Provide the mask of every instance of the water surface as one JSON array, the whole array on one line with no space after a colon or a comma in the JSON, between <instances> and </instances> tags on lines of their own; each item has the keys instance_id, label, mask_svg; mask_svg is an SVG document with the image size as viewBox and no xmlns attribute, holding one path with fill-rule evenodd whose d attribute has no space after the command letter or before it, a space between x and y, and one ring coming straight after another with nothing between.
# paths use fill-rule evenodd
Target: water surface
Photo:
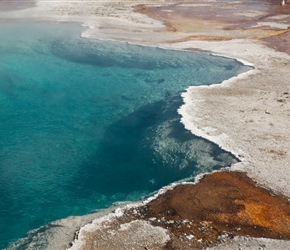
<instances>
[{"instance_id":1,"label":"water surface","mask_svg":"<svg viewBox=\"0 0 290 250\"><path fill-rule=\"evenodd\" d=\"M21 237L28 231L54 220L72 215L82 215L99 208L103 208L117 201L128 200L133 201L172 182L207 171L229 165L236 160L233 156L211 143L191 135L180 123L180 118L176 110L183 103L179 94L191 85L210 84L220 82L248 69L235 60L199 53L172 51L113 42L93 41L80 38L81 26L74 24L57 24L13 22L0 23L0 151L0 248Z\"/></svg>"}]
</instances>

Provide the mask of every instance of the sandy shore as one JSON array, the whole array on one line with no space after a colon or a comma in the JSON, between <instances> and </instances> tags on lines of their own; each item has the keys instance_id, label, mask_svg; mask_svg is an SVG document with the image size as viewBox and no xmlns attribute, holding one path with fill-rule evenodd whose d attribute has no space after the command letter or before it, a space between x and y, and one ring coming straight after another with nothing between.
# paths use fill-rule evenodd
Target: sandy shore
<instances>
[{"instance_id":1,"label":"sandy shore","mask_svg":"<svg viewBox=\"0 0 290 250\"><path fill-rule=\"evenodd\" d=\"M290 59L289 50L290 10L289 5L281 6L277 3L268 3L261 1L256 1L251 4L238 1L227 3L220 1L187 1L187 3L158 1L141 1L137 3L127 0L122 2L113 0L99 2L78 0L70 2L61 1L55 2L39 1L34 8L1 12L0 19L29 17L46 20L69 21L78 21L89 28L81 35L85 37L104 39L110 39L173 49L197 49L228 57L237 58L254 66L254 70L216 85L196 87L190 87L184 95L185 104L180 108L179 112L182 116L182 123L195 134L214 142L237 156L241 161L230 169L244 172L261 186L278 193L290 197L290 139L289 135L290 121ZM265 239L247 237L243 235L221 241L213 249L267 249L290 249L290 242ZM142 231L155 230L159 232L162 237L155 240L161 243L158 248L154 243L150 249L162 249L167 238L168 234L159 227L137 222L134 226ZM82 249L80 241L76 240L74 244L74 249ZM79 239L85 239L85 229L80 235ZM140 11L134 13L134 8Z\"/></svg>"}]
</instances>

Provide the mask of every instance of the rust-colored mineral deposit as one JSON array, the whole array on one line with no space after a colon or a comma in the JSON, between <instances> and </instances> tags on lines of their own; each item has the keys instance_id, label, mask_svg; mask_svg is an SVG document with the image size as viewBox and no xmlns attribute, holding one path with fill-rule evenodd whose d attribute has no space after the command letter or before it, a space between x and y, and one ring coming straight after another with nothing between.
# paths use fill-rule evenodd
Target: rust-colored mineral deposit
<instances>
[{"instance_id":1,"label":"rust-colored mineral deposit","mask_svg":"<svg viewBox=\"0 0 290 250\"><path fill-rule=\"evenodd\" d=\"M223 239L236 236L244 236L261 237L277 239L290 239L290 205L286 196L273 193L258 185L243 172L216 172L204 176L200 182L196 184L191 183L179 185L146 204L126 210L124 215L102 224L95 231L86 233L86 245L83 249L95 249L92 244L99 247L98 249L118 249L118 246L134 247L134 249L199 249L217 244ZM144 234L151 233L156 239L152 242L143 238ZM134 235L134 241L124 238L124 227L127 231L125 235ZM164 243L164 232L169 236ZM159 232L163 234L159 236L155 234ZM149 232L144 229L149 228ZM162 227L165 231L161 231Z\"/></svg>"},{"instance_id":2,"label":"rust-colored mineral deposit","mask_svg":"<svg viewBox=\"0 0 290 250\"><path fill-rule=\"evenodd\" d=\"M198 184L194 185L190 184L178 186L150 203L144 210L146 218L156 217L161 219L166 217L166 221L174 221L175 223L166 225L174 236L167 247L170 248L181 248L185 242L196 247L200 247L216 243L223 232L233 235L273 238L280 239L290 239L290 205L287 198L281 195L276 195L261 187L257 186L255 182L248 178L245 173L237 172L218 172L205 176ZM154 220L155 225L162 225L163 221Z\"/></svg>"}]
</instances>

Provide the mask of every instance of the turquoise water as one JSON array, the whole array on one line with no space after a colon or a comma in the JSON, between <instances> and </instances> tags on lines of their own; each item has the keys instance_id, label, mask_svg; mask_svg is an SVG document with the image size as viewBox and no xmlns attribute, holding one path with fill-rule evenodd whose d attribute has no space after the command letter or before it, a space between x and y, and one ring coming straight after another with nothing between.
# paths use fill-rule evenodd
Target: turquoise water
<instances>
[{"instance_id":1,"label":"turquoise water","mask_svg":"<svg viewBox=\"0 0 290 250\"><path fill-rule=\"evenodd\" d=\"M229 165L237 160L213 144L189 134L179 122L180 118L176 111L182 103L180 93L191 85L210 84L219 82L249 69L234 60L198 53L172 51L113 42L92 41L79 38L82 28L75 24L54 24L14 22L0 23L0 163L0 248L26 235L26 232L54 220L72 215L82 215L96 209L103 208L117 201L128 200L133 201L172 182L203 172Z\"/></svg>"}]
</instances>

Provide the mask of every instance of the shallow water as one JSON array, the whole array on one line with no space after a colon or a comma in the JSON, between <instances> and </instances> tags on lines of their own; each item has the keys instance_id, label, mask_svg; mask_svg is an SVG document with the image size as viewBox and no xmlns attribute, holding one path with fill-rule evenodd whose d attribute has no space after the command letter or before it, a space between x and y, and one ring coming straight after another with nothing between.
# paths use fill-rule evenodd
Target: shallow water
<instances>
[{"instance_id":1,"label":"shallow water","mask_svg":"<svg viewBox=\"0 0 290 250\"><path fill-rule=\"evenodd\" d=\"M3 248L6 244L24 236L27 231L63 217L86 214L95 209L103 208L117 201L137 199L172 182L207 171L229 165L236 160L233 156L223 151L213 144L192 135L180 124L177 109L182 103L180 92L193 85L218 83L248 69L235 60L198 53L174 51L130 45L123 43L92 41L79 38L82 28L75 24L59 24L8 22L0 24L0 106L0 234L0 247Z\"/></svg>"}]
</instances>

